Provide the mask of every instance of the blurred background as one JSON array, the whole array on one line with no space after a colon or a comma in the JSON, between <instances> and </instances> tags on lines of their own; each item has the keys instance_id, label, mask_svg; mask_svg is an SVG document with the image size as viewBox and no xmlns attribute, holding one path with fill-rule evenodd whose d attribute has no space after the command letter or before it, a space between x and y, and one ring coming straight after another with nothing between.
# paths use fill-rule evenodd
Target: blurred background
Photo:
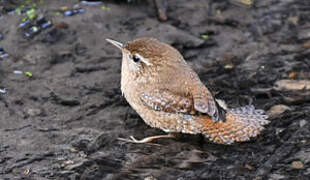
<instances>
[{"instance_id":1,"label":"blurred background","mask_svg":"<svg viewBox=\"0 0 310 180\"><path fill-rule=\"evenodd\" d=\"M176 180L201 179L310 179L310 4L310 0L180 0L176 1L160 0L89 1L69 0L0 0L0 179L139 179L152 180L171 179ZM262 134L249 142L227 146L210 143L201 136L183 135L176 140L157 140L158 145L140 144L130 144L117 140L118 137L126 138L132 135L138 138L165 133L147 126L121 95L120 86L121 53L104 39L109 38L125 43L140 37L153 37L169 44L178 49L187 61L217 98L225 100L229 107L235 107L250 104L267 111L271 121Z\"/></svg>"}]
</instances>

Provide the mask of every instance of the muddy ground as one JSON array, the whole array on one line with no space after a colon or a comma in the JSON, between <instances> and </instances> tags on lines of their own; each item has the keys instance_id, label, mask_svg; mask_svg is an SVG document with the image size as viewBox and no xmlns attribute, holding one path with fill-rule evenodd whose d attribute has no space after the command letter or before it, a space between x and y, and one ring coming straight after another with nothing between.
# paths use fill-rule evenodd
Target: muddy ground
<instances>
[{"instance_id":1,"label":"muddy ground","mask_svg":"<svg viewBox=\"0 0 310 180\"><path fill-rule=\"evenodd\" d=\"M0 179L176 179L180 180L201 179L310 179L310 88L305 87L299 90L274 87L279 80L310 80L310 0L258 0L253 7L237 6L227 1L188 0L170 1L167 12L168 20L164 22L159 21L153 4L144 2L136 3L126 3L104 2L105 7L80 5L86 12L68 18L56 12L64 6L73 8L79 1L48 0L38 3L37 12L46 16L54 25L30 39L25 39L22 35L23 31L18 28L23 15L2 12L0 23L0 32L4 37L0 44L10 56L0 60L0 89L6 88L6 93L0 93ZM157 140L159 146L143 144L130 144L117 140L118 137L126 138L132 135L138 138L153 135L164 134L162 131L150 128L130 107L122 96L120 89L120 51L104 40L110 38L125 42L142 36L151 36L168 43L177 48L217 98L224 99L231 108L251 103L257 107L269 111L271 122L262 134L248 142L227 146L210 143L199 136L184 135L177 140ZM32 73L32 77L13 73L14 69ZM20 0L17 4L0 1L1 6L19 7Z\"/></svg>"}]
</instances>

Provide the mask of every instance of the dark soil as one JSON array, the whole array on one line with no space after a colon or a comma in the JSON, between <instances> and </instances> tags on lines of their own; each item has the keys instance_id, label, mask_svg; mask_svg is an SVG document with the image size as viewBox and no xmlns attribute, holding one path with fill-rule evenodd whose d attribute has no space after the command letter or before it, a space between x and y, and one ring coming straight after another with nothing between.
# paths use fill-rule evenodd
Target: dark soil
<instances>
[{"instance_id":1,"label":"dark soil","mask_svg":"<svg viewBox=\"0 0 310 180\"><path fill-rule=\"evenodd\" d=\"M153 4L144 2L137 3L105 2L105 7L80 5L86 12L68 17L56 13L63 5L72 8L79 1L59 0L42 1L38 5L37 11L55 24L28 40L23 37L23 31L17 27L21 22L22 16L15 13L7 13L3 7L15 8L21 4L1 1L0 33L4 35L0 45L10 56L0 60L0 89L6 88L6 94L0 93L0 179L169 179L173 180L206 179L310 179L310 98L309 88L297 91L287 91L274 88L274 82L283 79L310 80L310 0L258 0L253 7L237 6L227 1L188 0L168 1L167 22L159 21ZM184 135L178 139L156 141L160 146L145 144L129 144L116 139L120 137L126 138L132 135L138 138L152 135L165 134L161 131L151 128L133 111L121 94L120 87L120 51L104 40L110 38L124 42L143 36L151 36L168 43L179 49L189 63L217 97L226 101L231 108L251 103L265 111L282 103L289 111L279 112L270 118L271 122L263 133L249 142L241 143L228 146L213 144L198 136ZM15 70L32 72L32 77L12 73Z\"/></svg>"}]
</instances>

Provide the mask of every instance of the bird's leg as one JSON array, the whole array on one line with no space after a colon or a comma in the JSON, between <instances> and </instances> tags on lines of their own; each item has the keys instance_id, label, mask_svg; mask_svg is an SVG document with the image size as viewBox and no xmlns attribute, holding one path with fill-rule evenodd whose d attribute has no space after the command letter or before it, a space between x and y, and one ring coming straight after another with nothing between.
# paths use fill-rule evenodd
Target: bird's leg
<instances>
[{"instance_id":1,"label":"bird's leg","mask_svg":"<svg viewBox=\"0 0 310 180\"><path fill-rule=\"evenodd\" d=\"M131 143L138 143L136 144L148 143L152 142L154 140L164 138L175 138L175 135L171 133L170 133L166 135L160 135L147 137L140 140L135 139L133 136L130 136L130 139L117 138L119 139L117 140L119 140Z\"/></svg>"}]
</instances>

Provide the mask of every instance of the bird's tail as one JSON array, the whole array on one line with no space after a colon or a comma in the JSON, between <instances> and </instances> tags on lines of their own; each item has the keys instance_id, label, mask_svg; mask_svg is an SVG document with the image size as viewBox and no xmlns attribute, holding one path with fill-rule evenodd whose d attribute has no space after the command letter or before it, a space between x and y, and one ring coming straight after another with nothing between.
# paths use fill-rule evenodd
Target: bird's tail
<instances>
[{"instance_id":1,"label":"bird's tail","mask_svg":"<svg viewBox=\"0 0 310 180\"><path fill-rule=\"evenodd\" d=\"M254 137L258 135L264 128L263 126L269 123L267 119L268 117L263 110L256 109L251 105L233 109L227 110L226 115L226 120L223 122L218 122L214 123L210 118L206 119L207 118L199 118L197 119L200 125L200 128L203 134L212 141L216 143L223 144L231 144L235 142L239 142L246 141L250 139L250 137Z\"/></svg>"}]
</instances>

